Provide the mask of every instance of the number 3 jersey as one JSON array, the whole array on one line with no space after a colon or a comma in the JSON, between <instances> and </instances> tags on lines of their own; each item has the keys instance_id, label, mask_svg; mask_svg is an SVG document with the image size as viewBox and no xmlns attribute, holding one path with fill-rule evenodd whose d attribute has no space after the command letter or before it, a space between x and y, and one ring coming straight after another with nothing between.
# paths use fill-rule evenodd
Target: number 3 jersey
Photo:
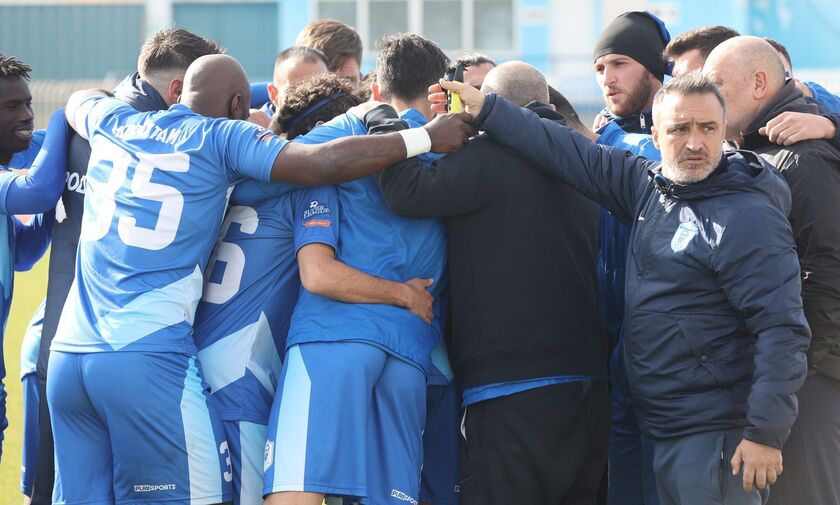
<instances>
[{"instance_id":1,"label":"number 3 jersey","mask_svg":"<svg viewBox=\"0 0 840 505\"><path fill-rule=\"evenodd\" d=\"M268 181L274 160L287 142L250 123L204 118L178 103L166 111L139 113L119 100L94 96L80 104L75 120L79 134L91 142L92 151L88 168L86 194L74 283L69 293L51 349L66 352L136 351L196 353L191 326L202 289L204 270L222 222L229 188L244 177Z\"/></svg>"},{"instance_id":2,"label":"number 3 jersey","mask_svg":"<svg viewBox=\"0 0 840 505\"><path fill-rule=\"evenodd\" d=\"M195 340L205 379L211 387L212 398L222 420L267 423L281 368L289 324L301 285L296 254L306 244L323 243L335 249L338 241L338 196L334 186L300 189L278 197L270 196L277 188L254 181L247 181L237 186L231 197L231 204L205 275L205 286L195 319Z\"/></svg>"}]
</instances>

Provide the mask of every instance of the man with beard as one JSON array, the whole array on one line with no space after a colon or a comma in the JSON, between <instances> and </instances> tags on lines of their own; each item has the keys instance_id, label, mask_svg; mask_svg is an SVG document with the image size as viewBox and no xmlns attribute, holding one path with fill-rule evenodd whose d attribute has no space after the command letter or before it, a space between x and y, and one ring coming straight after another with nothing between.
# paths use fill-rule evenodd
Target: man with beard
<instances>
[{"instance_id":1,"label":"man with beard","mask_svg":"<svg viewBox=\"0 0 840 505\"><path fill-rule=\"evenodd\" d=\"M627 12L618 17L604 30L594 50L594 67L597 80L612 120L597 131L596 143L621 148L657 161L660 155L650 137L653 121L651 107L655 93L661 87L666 67L662 52L670 37L661 20L645 12ZM656 505L656 491L652 471L652 444L641 432L623 366L622 322L624 311L624 289L625 267L630 230L629 224L602 207L600 221L598 263L600 313L614 347L610 362L611 393L613 402L612 435L610 441L610 461L608 500L609 505Z\"/></svg>"},{"instance_id":2,"label":"man with beard","mask_svg":"<svg viewBox=\"0 0 840 505\"><path fill-rule=\"evenodd\" d=\"M840 457L840 225L837 220L840 210L840 152L825 140L807 140L785 147L775 144L759 133L760 128L780 115L791 112L814 114L817 106L806 102L793 80L785 80L783 65L771 44L754 37L737 37L720 44L706 59L704 71L719 84L730 109L727 138L736 147L754 151L781 171L790 186L793 201L790 218L802 271L802 296L806 318L814 335L808 354L808 377L798 395L799 415L784 449L786 473L780 478L771 495L771 503L782 505L805 503L816 504L840 504L840 485L836 477L836 464Z\"/></svg>"},{"instance_id":3,"label":"man with beard","mask_svg":"<svg viewBox=\"0 0 840 505\"><path fill-rule=\"evenodd\" d=\"M630 156L625 152L594 145L566 127L544 119L493 94L485 95L464 84L440 81L442 87L458 93L480 129L623 218L633 221L628 261L625 330L627 376L647 434L654 439L654 468L659 499L664 505L766 504L768 486L782 471L781 449L797 414L796 391L803 385L807 372L805 356L810 337L800 295L800 269L788 216L791 194L781 175L759 156L746 150L722 154L726 112L723 96L712 81L697 72L669 81L654 97L654 141L663 154L661 163ZM435 110L441 110L445 95L432 87Z\"/></svg>"}]
</instances>

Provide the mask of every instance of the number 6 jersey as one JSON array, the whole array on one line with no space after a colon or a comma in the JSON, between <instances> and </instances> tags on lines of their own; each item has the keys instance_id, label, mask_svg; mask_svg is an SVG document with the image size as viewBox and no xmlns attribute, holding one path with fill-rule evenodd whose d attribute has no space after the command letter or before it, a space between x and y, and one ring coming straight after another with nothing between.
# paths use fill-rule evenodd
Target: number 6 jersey
<instances>
[{"instance_id":1,"label":"number 6 jersey","mask_svg":"<svg viewBox=\"0 0 840 505\"><path fill-rule=\"evenodd\" d=\"M75 117L79 134L90 141L92 149L88 170L84 214L76 266L76 278L66 302L51 350L68 352L138 351L196 353L191 327L202 288L202 275L220 227L230 187L244 177L268 181L275 158L287 142L264 129L242 121L204 118L178 103L166 111L140 113L115 98L93 97L80 104Z\"/></svg>"}]
</instances>

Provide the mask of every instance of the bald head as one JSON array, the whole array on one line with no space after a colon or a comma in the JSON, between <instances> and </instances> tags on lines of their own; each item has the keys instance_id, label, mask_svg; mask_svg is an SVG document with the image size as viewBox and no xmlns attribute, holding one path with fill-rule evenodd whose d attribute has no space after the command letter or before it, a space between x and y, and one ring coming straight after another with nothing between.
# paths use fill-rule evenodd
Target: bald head
<instances>
[{"instance_id":1,"label":"bald head","mask_svg":"<svg viewBox=\"0 0 840 505\"><path fill-rule=\"evenodd\" d=\"M231 56L219 54L203 56L195 60L186 71L180 102L195 112L207 117L226 117L232 119L247 119L250 103L250 86L245 72L240 63Z\"/></svg>"},{"instance_id":2,"label":"bald head","mask_svg":"<svg viewBox=\"0 0 840 505\"><path fill-rule=\"evenodd\" d=\"M724 97L728 113L727 140L737 140L743 133L747 133L760 110L772 101L785 85L784 66L776 50L767 42L761 38L748 36L738 36L721 43L711 52L704 65L703 70L719 87Z\"/></svg>"},{"instance_id":3,"label":"bald head","mask_svg":"<svg viewBox=\"0 0 840 505\"><path fill-rule=\"evenodd\" d=\"M482 92L494 92L521 107L533 101L537 101L548 104L549 98L548 86L545 78L539 70L529 64L519 61L510 61L497 66L486 74L481 88Z\"/></svg>"},{"instance_id":4,"label":"bald head","mask_svg":"<svg viewBox=\"0 0 840 505\"><path fill-rule=\"evenodd\" d=\"M768 84L775 90L781 89L785 82L784 66L778 53L768 42L761 38L749 36L738 36L723 42L712 51L706 61L704 68L727 66L740 75L745 76L760 71L764 72L767 76Z\"/></svg>"}]
</instances>

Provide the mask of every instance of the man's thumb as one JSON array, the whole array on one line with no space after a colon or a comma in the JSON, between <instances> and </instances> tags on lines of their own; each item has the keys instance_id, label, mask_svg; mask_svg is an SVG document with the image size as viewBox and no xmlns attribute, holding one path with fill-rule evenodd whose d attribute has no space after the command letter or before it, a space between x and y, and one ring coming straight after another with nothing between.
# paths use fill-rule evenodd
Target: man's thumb
<instances>
[{"instance_id":1,"label":"man's thumb","mask_svg":"<svg viewBox=\"0 0 840 505\"><path fill-rule=\"evenodd\" d=\"M428 287L432 285L434 283L434 279L432 278L426 278L421 281L424 287Z\"/></svg>"},{"instance_id":2,"label":"man's thumb","mask_svg":"<svg viewBox=\"0 0 840 505\"><path fill-rule=\"evenodd\" d=\"M442 88L446 90L449 90L454 92L459 93L463 91L467 85L463 83L452 81L447 81L443 79L440 79L439 82Z\"/></svg>"}]
</instances>

